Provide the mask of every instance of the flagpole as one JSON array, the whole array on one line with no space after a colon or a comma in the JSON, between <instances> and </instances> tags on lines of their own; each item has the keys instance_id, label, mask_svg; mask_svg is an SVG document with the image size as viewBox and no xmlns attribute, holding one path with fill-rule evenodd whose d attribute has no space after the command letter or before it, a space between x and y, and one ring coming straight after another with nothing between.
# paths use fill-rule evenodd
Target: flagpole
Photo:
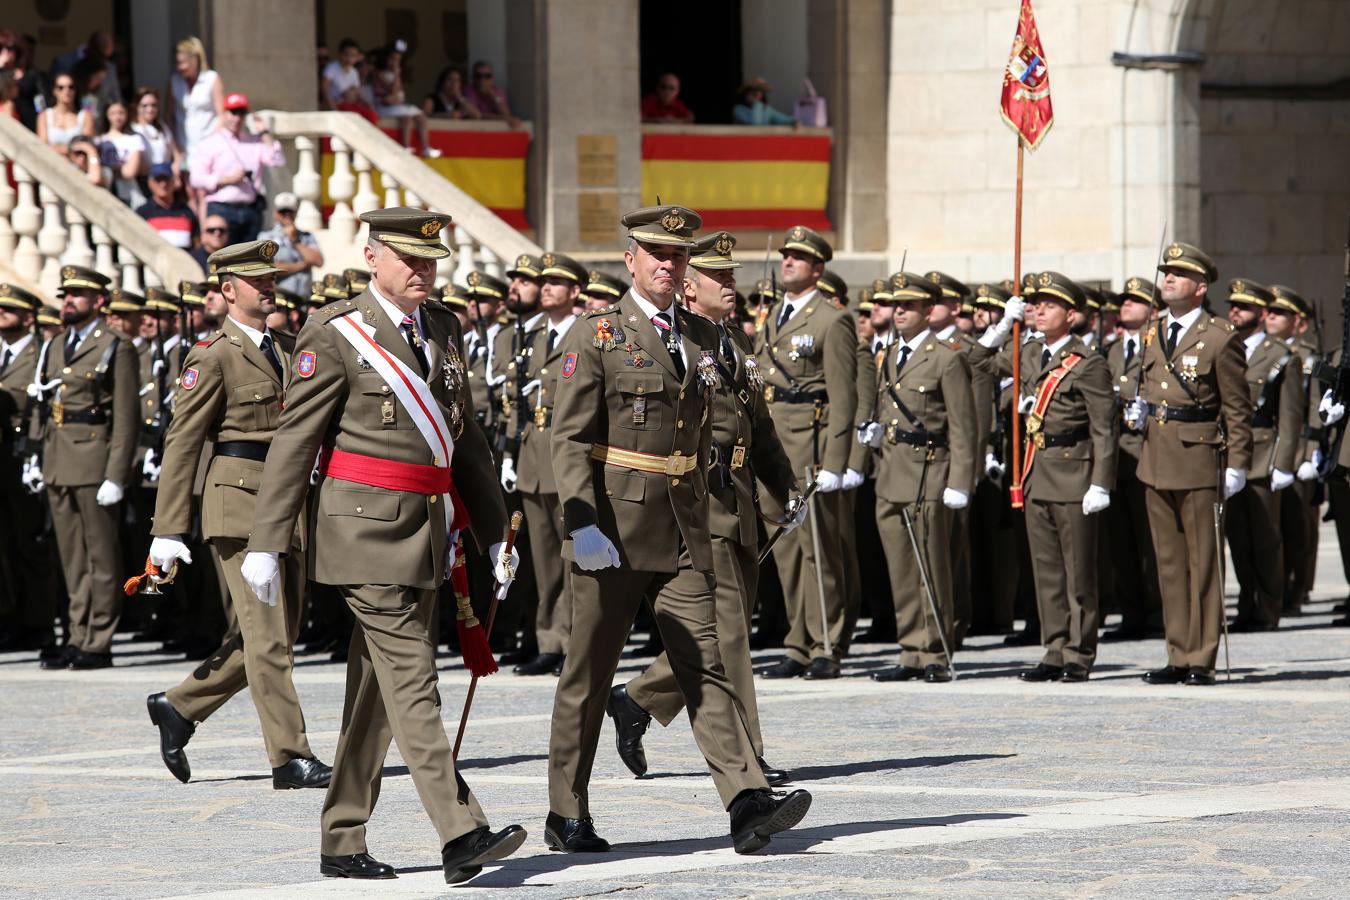
<instances>
[{"instance_id":1,"label":"flagpole","mask_svg":"<svg viewBox=\"0 0 1350 900\"><path fill-rule=\"evenodd\" d=\"M1012 387L1014 391L1011 414L1012 466L1011 504L1014 509L1023 509L1022 482L1022 455L1020 414L1021 388L1021 322L1013 321L1011 335L1012 347ZM1021 266L1024 142L1019 134L1017 141L1017 159L1015 203L1014 270L1014 292L1021 296Z\"/></svg>"}]
</instances>

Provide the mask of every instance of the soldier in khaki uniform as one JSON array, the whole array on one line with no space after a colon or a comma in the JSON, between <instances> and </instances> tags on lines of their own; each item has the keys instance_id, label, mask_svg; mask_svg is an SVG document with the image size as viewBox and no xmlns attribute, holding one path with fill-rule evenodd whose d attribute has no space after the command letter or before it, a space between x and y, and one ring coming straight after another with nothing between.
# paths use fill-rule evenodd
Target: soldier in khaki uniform
<instances>
[{"instance_id":1,"label":"soldier in khaki uniform","mask_svg":"<svg viewBox=\"0 0 1350 900\"><path fill-rule=\"evenodd\" d=\"M1246 365L1242 341L1231 325L1202 309L1210 285L1217 279L1217 266L1199 247L1179 242L1168 245L1162 263L1161 298L1169 310L1145 331L1141 391L1125 412L1125 425L1143 433L1138 477L1146 486L1146 498L1162 596L1168 665L1143 676L1150 684L1213 684L1224 605L1219 553L1223 550L1215 541L1214 504L1241 491L1252 459L1252 401L1244 377Z\"/></svg>"},{"instance_id":2,"label":"soldier in khaki uniform","mask_svg":"<svg viewBox=\"0 0 1350 900\"><path fill-rule=\"evenodd\" d=\"M313 579L336 586L357 619L350 646L343 724L322 817L321 874L334 877L389 878L395 871L367 853L366 825L377 799L390 739L396 740L423 805L442 841L442 862L447 884L468 880L485 864L515 852L526 836L517 825L493 834L478 803L456 771L441 716L433 636L428 633L437 591L447 576L455 532L468 520L480 547L505 530L506 514L482 431L463 427L473 408L460 352L462 336L455 316L426 302L435 277L435 260L451 253L439 241L449 216L405 207L364 212L370 233L364 256L373 273L368 289L354 299L331 303L315 314L298 337L283 413L269 450L242 577L264 602L276 602L281 557L294 546L295 523L309 492L309 475L317 454L323 454L307 537ZM509 583L511 560L498 563L498 578ZM489 550L499 560L501 543Z\"/></svg>"},{"instance_id":3,"label":"soldier in khaki uniform","mask_svg":"<svg viewBox=\"0 0 1350 900\"><path fill-rule=\"evenodd\" d=\"M508 287L502 280L485 272L475 270L466 275L467 287L456 293L464 299L469 326L465 331L465 361L474 401L474 419L484 431L490 445L495 447L500 423L499 415L501 408L497 386L492 376L494 345L503 327L497 320L499 311L507 296Z\"/></svg>"},{"instance_id":4,"label":"soldier in khaki uniform","mask_svg":"<svg viewBox=\"0 0 1350 900\"><path fill-rule=\"evenodd\" d=\"M1099 620L1097 565L1099 513L1108 508L1116 473L1116 407L1106 360L1070 331L1072 313L1082 314L1086 300L1079 284L1057 272L1039 272L1036 287L1038 338L994 356L994 349L1008 340L1012 322L1023 315L1020 297L1007 301L1005 318L981 338L975 364L1000 378L1012 375L1012 352L1022 353L1019 393L1026 420L1022 486L1044 653L1041 662L1018 676L1027 682L1087 681L1095 661Z\"/></svg>"},{"instance_id":5,"label":"soldier in khaki uniform","mask_svg":"<svg viewBox=\"0 0 1350 900\"><path fill-rule=\"evenodd\" d=\"M1295 485L1281 494L1281 526L1285 555L1285 585L1283 611L1285 615L1300 615L1315 579L1321 507L1325 494L1319 475L1323 460L1326 432L1318 411L1322 387L1315 373L1322 368L1324 355L1314 337L1320 338L1320 331L1309 334L1313 311L1307 301L1294 289L1281 285L1271 285L1271 291L1278 301L1285 301L1297 308L1293 334L1285 340L1300 356L1302 363L1301 375L1306 413L1297 464Z\"/></svg>"},{"instance_id":6,"label":"soldier in khaki uniform","mask_svg":"<svg viewBox=\"0 0 1350 900\"><path fill-rule=\"evenodd\" d=\"M1292 335L1297 308L1287 300L1278 301L1268 287L1247 279L1235 279L1229 282L1229 319L1243 343L1246 356L1246 378L1253 405L1252 436L1252 460L1245 488L1234 496L1228 506L1226 529L1239 586L1238 614L1230 628L1234 631L1269 631L1277 628L1282 610L1284 590L1284 566L1280 522L1280 492L1292 485L1302 447L1303 421L1306 415L1301 359L1284 340Z\"/></svg>"},{"instance_id":7,"label":"soldier in khaki uniform","mask_svg":"<svg viewBox=\"0 0 1350 900\"><path fill-rule=\"evenodd\" d=\"M840 493L854 441L857 407L857 339L852 317L822 295L817 284L834 252L827 241L809 228L797 226L788 231L781 246L779 285L785 294L768 311L756 344L756 354L765 370L765 396L779 436L796 472L810 471L819 485L809 526L784 537L773 551L789 618L785 660L761 673L772 678L805 676L814 680L840 677L840 659L849 638L845 564L846 555L853 552L852 529L846 498ZM811 531L818 529L822 559L816 559ZM768 502L765 512L779 518L785 511ZM820 588L823 581L824 615Z\"/></svg>"},{"instance_id":8,"label":"soldier in khaki uniform","mask_svg":"<svg viewBox=\"0 0 1350 900\"><path fill-rule=\"evenodd\" d=\"M68 328L51 343L35 377L49 406L41 468L36 470L35 484L45 480L70 600L70 640L64 657L43 662L43 668L95 669L112 666L111 643L120 618L122 603L119 531L122 499L132 476L132 464L139 432L137 410L138 361L132 340L105 326L98 313L108 299L109 278L79 265L61 268L62 321Z\"/></svg>"},{"instance_id":9,"label":"soldier in khaki uniform","mask_svg":"<svg viewBox=\"0 0 1350 900\"><path fill-rule=\"evenodd\" d=\"M859 430L858 442L878 452L876 461L877 523L889 570L901 658L897 667L873 673L873 680L885 682L921 679L929 683L951 682L949 651L954 651L953 510L966 508L974 485L977 431L969 362L957 338L939 341L928 324L942 293L938 284L922 276L900 271L890 278L889 294L881 304L895 307L895 342L885 350L878 380L882 383L876 421ZM924 559L916 559L904 519L907 511ZM921 567L928 570L932 598L924 590Z\"/></svg>"},{"instance_id":10,"label":"soldier in khaki uniform","mask_svg":"<svg viewBox=\"0 0 1350 900\"><path fill-rule=\"evenodd\" d=\"M715 356L718 377L711 414L713 432L708 474L709 518L713 558L718 645L727 674L735 688L758 761L770 786L786 782L789 775L766 764L748 640L759 575L755 477L786 507L798 484L764 404L758 360L750 353L750 338L727 322L735 307L735 269L741 266L731 255L737 239L725 231L709 234L694 243L682 290L691 311L716 323L720 348ZM668 656L664 651L641 675L612 689L606 710L615 723L619 755L627 767L639 778L648 771L641 738L653 716L665 727L687 706Z\"/></svg>"},{"instance_id":11,"label":"soldier in khaki uniform","mask_svg":"<svg viewBox=\"0 0 1350 900\"><path fill-rule=\"evenodd\" d=\"M599 270L589 270L587 282L583 290L585 311L592 311L611 304L623 296L627 289L627 283L613 275Z\"/></svg>"},{"instance_id":12,"label":"soldier in khaki uniform","mask_svg":"<svg viewBox=\"0 0 1350 900\"><path fill-rule=\"evenodd\" d=\"M194 561L186 540L194 525L194 486L205 449L209 447L205 488L200 500L201 530L224 570L239 625L207 661L172 690L153 694L146 700L152 722L159 728L163 762L181 782L191 779L184 748L197 726L247 686L259 716L276 789L326 787L332 769L316 760L306 737L304 718L292 678L292 646L298 630L303 592L304 560L298 528L286 559L277 603L261 604L242 579L241 570L266 456L284 401L284 377L293 360L294 336L265 325L273 309L276 242L258 241L223 248L209 257L222 277L222 292L230 308L221 330L191 348L179 379L172 423L166 436L149 558L161 571Z\"/></svg>"},{"instance_id":13,"label":"soldier in khaki uniform","mask_svg":"<svg viewBox=\"0 0 1350 900\"><path fill-rule=\"evenodd\" d=\"M774 834L798 824L810 806L810 795L802 790L778 799L770 794L742 713L744 707L724 669L718 642L714 594L714 562L709 531L708 471L720 336L714 324L675 305L699 218L692 210L672 206L637 210L622 217L630 237L625 259L634 285L619 302L580 318L565 342L553 418L552 459L569 539L563 551L575 563L572 637L555 698L549 750L549 811L544 837L550 847L568 852L604 852L610 845L596 834L589 807L588 785L612 680L639 603L650 598L695 735L730 819L734 848L743 854L763 848Z\"/></svg>"}]
</instances>

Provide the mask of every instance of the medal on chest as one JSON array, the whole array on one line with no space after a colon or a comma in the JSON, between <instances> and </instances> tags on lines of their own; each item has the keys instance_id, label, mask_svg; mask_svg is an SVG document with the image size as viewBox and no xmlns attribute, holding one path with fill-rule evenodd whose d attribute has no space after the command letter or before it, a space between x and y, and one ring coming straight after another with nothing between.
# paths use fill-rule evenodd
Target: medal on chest
<instances>
[{"instance_id":1,"label":"medal on chest","mask_svg":"<svg viewBox=\"0 0 1350 900\"><path fill-rule=\"evenodd\" d=\"M632 419L634 425L644 425L646 420L647 402L645 395L645 389L642 385L638 385L636 389L636 394L633 400Z\"/></svg>"},{"instance_id":2,"label":"medal on chest","mask_svg":"<svg viewBox=\"0 0 1350 900\"><path fill-rule=\"evenodd\" d=\"M593 338L593 346L604 351L609 351L625 341L626 337L621 327L613 323L607 317L598 321Z\"/></svg>"},{"instance_id":3,"label":"medal on chest","mask_svg":"<svg viewBox=\"0 0 1350 900\"><path fill-rule=\"evenodd\" d=\"M814 336L807 334L791 335L790 342L793 349L789 353L789 359L795 362L801 359L812 355L814 348Z\"/></svg>"},{"instance_id":4,"label":"medal on chest","mask_svg":"<svg viewBox=\"0 0 1350 900\"><path fill-rule=\"evenodd\" d=\"M712 351L702 350L697 365L697 373L705 389L709 391L714 390L718 382L718 375Z\"/></svg>"},{"instance_id":5,"label":"medal on chest","mask_svg":"<svg viewBox=\"0 0 1350 900\"><path fill-rule=\"evenodd\" d=\"M453 436L457 438L462 434L464 405L459 398L466 383L465 370L461 356L453 340L447 338L441 363L441 372L443 383L450 398L448 403L449 417L449 425Z\"/></svg>"},{"instance_id":6,"label":"medal on chest","mask_svg":"<svg viewBox=\"0 0 1350 900\"><path fill-rule=\"evenodd\" d=\"M1184 381L1193 383L1198 380L1198 376L1197 369L1199 361L1198 356L1192 355L1183 355L1178 370L1179 377Z\"/></svg>"},{"instance_id":7,"label":"medal on chest","mask_svg":"<svg viewBox=\"0 0 1350 900\"><path fill-rule=\"evenodd\" d=\"M763 390L764 386L764 376L754 355L747 355L744 360L744 369L746 378L751 390L757 393Z\"/></svg>"}]
</instances>

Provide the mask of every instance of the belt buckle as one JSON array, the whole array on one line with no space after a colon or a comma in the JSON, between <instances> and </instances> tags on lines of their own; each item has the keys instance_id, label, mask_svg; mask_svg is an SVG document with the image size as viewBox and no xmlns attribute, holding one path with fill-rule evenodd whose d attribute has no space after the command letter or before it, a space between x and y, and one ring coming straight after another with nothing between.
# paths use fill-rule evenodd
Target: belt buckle
<instances>
[{"instance_id":1,"label":"belt buckle","mask_svg":"<svg viewBox=\"0 0 1350 900\"><path fill-rule=\"evenodd\" d=\"M1167 413L1168 405L1166 400L1156 405L1155 419L1160 427L1164 427L1167 420Z\"/></svg>"},{"instance_id":2,"label":"belt buckle","mask_svg":"<svg viewBox=\"0 0 1350 900\"><path fill-rule=\"evenodd\" d=\"M744 465L746 453L746 448L743 446L736 446L733 450L731 456L730 468L734 470L740 468Z\"/></svg>"},{"instance_id":3,"label":"belt buckle","mask_svg":"<svg viewBox=\"0 0 1350 900\"><path fill-rule=\"evenodd\" d=\"M773 403L775 399L775 388L771 385L766 385L763 390L764 398L767 403Z\"/></svg>"},{"instance_id":4,"label":"belt buckle","mask_svg":"<svg viewBox=\"0 0 1350 900\"><path fill-rule=\"evenodd\" d=\"M1042 427L1043 421L1043 417L1035 412L1027 413L1026 422L1026 430L1029 435L1033 435L1039 433Z\"/></svg>"},{"instance_id":5,"label":"belt buckle","mask_svg":"<svg viewBox=\"0 0 1350 900\"><path fill-rule=\"evenodd\" d=\"M678 476L683 475L686 471L686 458L682 456L670 456L665 459L664 472L667 476Z\"/></svg>"},{"instance_id":6,"label":"belt buckle","mask_svg":"<svg viewBox=\"0 0 1350 900\"><path fill-rule=\"evenodd\" d=\"M1039 450L1044 450L1046 447L1046 438L1044 432L1038 430L1030 434L1033 445Z\"/></svg>"}]
</instances>

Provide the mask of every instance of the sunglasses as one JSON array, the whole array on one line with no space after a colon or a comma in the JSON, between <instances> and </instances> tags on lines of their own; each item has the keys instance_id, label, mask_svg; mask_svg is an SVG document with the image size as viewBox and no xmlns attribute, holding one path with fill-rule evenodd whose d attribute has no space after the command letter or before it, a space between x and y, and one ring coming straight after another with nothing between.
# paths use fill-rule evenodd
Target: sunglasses
<instances>
[{"instance_id":1,"label":"sunglasses","mask_svg":"<svg viewBox=\"0 0 1350 900\"><path fill-rule=\"evenodd\" d=\"M220 227L203 228L204 233L213 234L224 234L228 232L228 228Z\"/></svg>"},{"instance_id":2,"label":"sunglasses","mask_svg":"<svg viewBox=\"0 0 1350 900\"><path fill-rule=\"evenodd\" d=\"M287 216L292 216L296 215L296 211L293 209L278 208L276 211L278 215Z\"/></svg>"}]
</instances>

